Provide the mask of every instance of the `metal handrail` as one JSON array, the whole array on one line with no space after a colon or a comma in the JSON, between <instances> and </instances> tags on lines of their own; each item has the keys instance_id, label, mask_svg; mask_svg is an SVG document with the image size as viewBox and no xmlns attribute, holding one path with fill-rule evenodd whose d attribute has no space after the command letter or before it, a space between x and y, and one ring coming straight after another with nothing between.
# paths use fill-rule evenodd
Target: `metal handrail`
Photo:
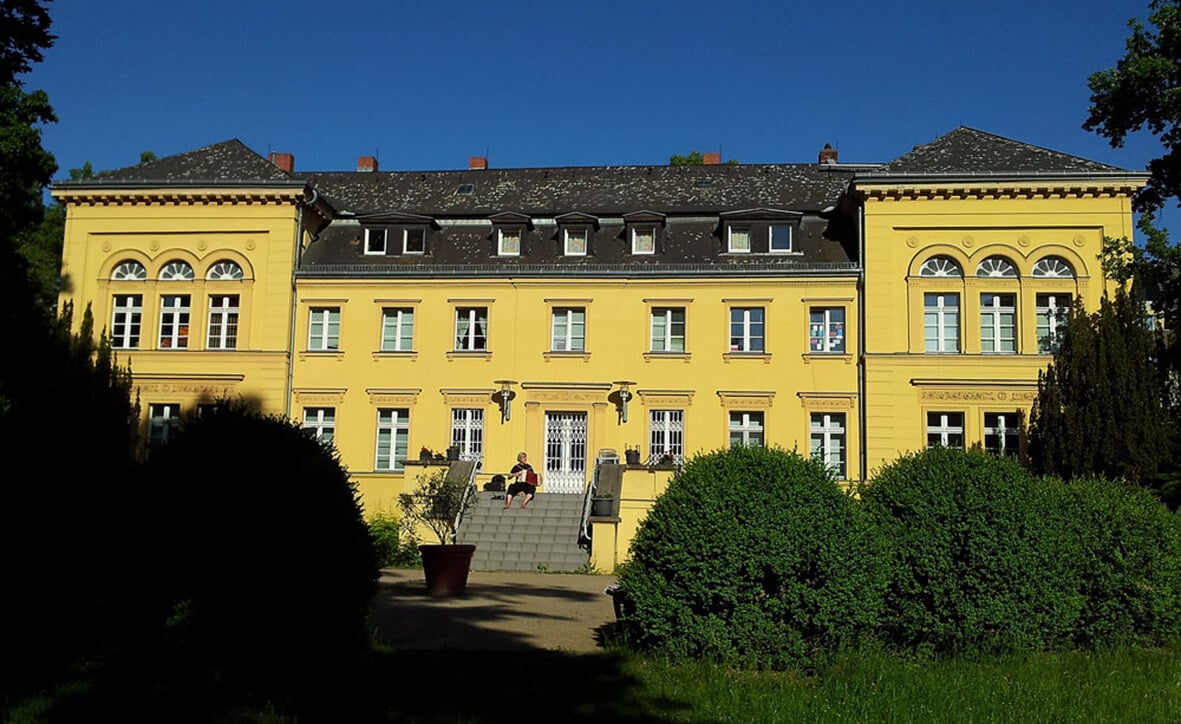
<instances>
[{"instance_id":1,"label":"metal handrail","mask_svg":"<svg viewBox=\"0 0 1181 724\"><path fill-rule=\"evenodd\" d=\"M512 264L490 263L456 264L325 264L302 268L296 272L296 277L311 277L340 275L353 276L359 274L377 277L457 276L466 277L493 276L499 277L556 275L564 276L639 276L734 275L800 273L856 273L860 268L858 262L827 262L790 260L776 261L754 261L711 264L671 263L665 264Z\"/></svg>"}]
</instances>

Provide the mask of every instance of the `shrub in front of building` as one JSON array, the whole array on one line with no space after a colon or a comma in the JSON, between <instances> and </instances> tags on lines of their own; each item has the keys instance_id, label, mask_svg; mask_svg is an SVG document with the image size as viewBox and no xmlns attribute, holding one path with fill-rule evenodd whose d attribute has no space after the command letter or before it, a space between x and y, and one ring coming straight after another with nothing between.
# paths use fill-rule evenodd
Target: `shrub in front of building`
<instances>
[{"instance_id":1,"label":"shrub in front of building","mask_svg":"<svg viewBox=\"0 0 1181 724\"><path fill-rule=\"evenodd\" d=\"M893 579L887 591L882 632L889 645L928 654L964 654L1053 648L1065 642L1083 604L1081 595L1071 584L1077 547L1063 515L1056 486L1030 474L1016 462L977 451L961 451L939 447L903 456L879 471L861 498L869 514L893 548Z\"/></svg>"},{"instance_id":2,"label":"shrub in front of building","mask_svg":"<svg viewBox=\"0 0 1181 724\"><path fill-rule=\"evenodd\" d=\"M887 572L882 543L857 502L843 492L822 464L783 450L749 447L737 447L693 458L672 480L666 492L656 501L634 540L631 560L620 569L619 582L625 600L624 623L629 641L640 649L677 659L696 658L743 667L781 669L813 665L822 654L854 643L877 625Z\"/></svg>"}]
</instances>

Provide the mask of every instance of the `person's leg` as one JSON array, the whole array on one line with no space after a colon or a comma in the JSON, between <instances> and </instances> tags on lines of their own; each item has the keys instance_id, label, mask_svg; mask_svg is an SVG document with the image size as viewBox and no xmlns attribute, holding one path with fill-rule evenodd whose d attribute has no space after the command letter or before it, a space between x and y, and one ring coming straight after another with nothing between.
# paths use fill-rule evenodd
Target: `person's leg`
<instances>
[{"instance_id":1,"label":"person's leg","mask_svg":"<svg viewBox=\"0 0 1181 724\"><path fill-rule=\"evenodd\" d=\"M503 509L509 509L511 505L512 500L514 496L511 494L506 493L506 502Z\"/></svg>"},{"instance_id":2,"label":"person's leg","mask_svg":"<svg viewBox=\"0 0 1181 724\"><path fill-rule=\"evenodd\" d=\"M527 507L528 503L532 501L535 496L531 493L526 493L521 506L524 510Z\"/></svg>"}]
</instances>

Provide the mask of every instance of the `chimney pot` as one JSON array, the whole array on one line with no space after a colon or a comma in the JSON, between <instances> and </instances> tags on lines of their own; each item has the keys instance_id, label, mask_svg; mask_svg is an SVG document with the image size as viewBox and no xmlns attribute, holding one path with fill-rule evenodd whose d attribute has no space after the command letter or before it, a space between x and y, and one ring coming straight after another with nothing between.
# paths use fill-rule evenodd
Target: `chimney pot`
<instances>
[{"instance_id":1,"label":"chimney pot","mask_svg":"<svg viewBox=\"0 0 1181 724\"><path fill-rule=\"evenodd\" d=\"M481 157L478 156L474 157L469 157L469 170L484 170L488 168L488 162L486 157Z\"/></svg>"},{"instance_id":2,"label":"chimney pot","mask_svg":"<svg viewBox=\"0 0 1181 724\"><path fill-rule=\"evenodd\" d=\"M293 154L287 153L272 152L268 154L268 160L273 164L282 170L290 173L294 173L294 158Z\"/></svg>"},{"instance_id":3,"label":"chimney pot","mask_svg":"<svg viewBox=\"0 0 1181 724\"><path fill-rule=\"evenodd\" d=\"M378 171L378 162L376 158L372 156L360 156L357 160L357 165L356 170L359 172L374 172Z\"/></svg>"},{"instance_id":4,"label":"chimney pot","mask_svg":"<svg viewBox=\"0 0 1181 724\"><path fill-rule=\"evenodd\" d=\"M819 152L818 163L825 164L834 165L838 163L838 151L832 148L830 144L826 143L821 151Z\"/></svg>"},{"instance_id":5,"label":"chimney pot","mask_svg":"<svg viewBox=\"0 0 1181 724\"><path fill-rule=\"evenodd\" d=\"M703 165L721 165L721 153L702 153Z\"/></svg>"}]
</instances>

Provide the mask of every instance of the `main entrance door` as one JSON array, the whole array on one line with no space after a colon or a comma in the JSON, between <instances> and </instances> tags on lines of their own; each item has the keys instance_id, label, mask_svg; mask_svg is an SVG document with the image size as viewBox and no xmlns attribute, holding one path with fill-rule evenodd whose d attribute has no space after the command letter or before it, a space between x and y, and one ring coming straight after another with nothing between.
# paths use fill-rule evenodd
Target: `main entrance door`
<instances>
[{"instance_id":1,"label":"main entrance door","mask_svg":"<svg viewBox=\"0 0 1181 724\"><path fill-rule=\"evenodd\" d=\"M555 493L582 494L586 488L587 413L546 413L545 471L542 483L543 492Z\"/></svg>"}]
</instances>

